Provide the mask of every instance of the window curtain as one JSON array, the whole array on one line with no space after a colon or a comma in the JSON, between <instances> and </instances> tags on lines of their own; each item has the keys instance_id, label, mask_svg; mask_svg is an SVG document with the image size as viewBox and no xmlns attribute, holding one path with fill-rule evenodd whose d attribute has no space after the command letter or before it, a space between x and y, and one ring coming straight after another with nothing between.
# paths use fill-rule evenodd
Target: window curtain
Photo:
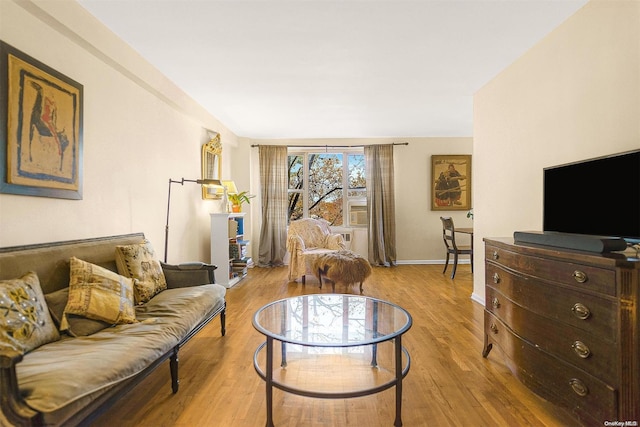
<instances>
[{"instance_id":1,"label":"window curtain","mask_svg":"<svg viewBox=\"0 0 640 427\"><path fill-rule=\"evenodd\" d=\"M368 227L368 254L369 262L374 265L385 266L395 265L396 261L395 205L394 183L393 144L384 145L370 145L364 147L366 166L367 205L369 222Z\"/></svg>"},{"instance_id":2,"label":"window curtain","mask_svg":"<svg viewBox=\"0 0 640 427\"><path fill-rule=\"evenodd\" d=\"M287 146L265 146L259 145L259 159L262 207L262 223L259 246L258 265L262 267L283 266L286 252L287 205L288 199L287 195L288 181Z\"/></svg>"}]
</instances>

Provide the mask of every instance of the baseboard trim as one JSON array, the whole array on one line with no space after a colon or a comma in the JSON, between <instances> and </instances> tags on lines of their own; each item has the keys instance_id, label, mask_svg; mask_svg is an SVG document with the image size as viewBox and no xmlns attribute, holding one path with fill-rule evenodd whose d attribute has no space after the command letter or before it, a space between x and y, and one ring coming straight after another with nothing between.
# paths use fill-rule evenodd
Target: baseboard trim
<instances>
[{"instance_id":1,"label":"baseboard trim","mask_svg":"<svg viewBox=\"0 0 640 427\"><path fill-rule=\"evenodd\" d=\"M397 260L396 263L398 265L444 265L446 260L442 260ZM465 264L469 265L471 260L467 259L459 259L458 264ZM452 261L450 260L449 264L452 265Z\"/></svg>"},{"instance_id":2,"label":"baseboard trim","mask_svg":"<svg viewBox=\"0 0 640 427\"><path fill-rule=\"evenodd\" d=\"M482 305L484 308L486 300L483 296L482 299L479 295L474 292L473 292L471 296L471 300Z\"/></svg>"}]
</instances>

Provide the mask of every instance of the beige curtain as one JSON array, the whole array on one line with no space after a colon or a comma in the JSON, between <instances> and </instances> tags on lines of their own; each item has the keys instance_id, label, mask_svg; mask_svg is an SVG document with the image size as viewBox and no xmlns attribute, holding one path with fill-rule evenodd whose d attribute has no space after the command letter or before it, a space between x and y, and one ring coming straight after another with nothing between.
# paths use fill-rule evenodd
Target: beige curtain
<instances>
[{"instance_id":1,"label":"beige curtain","mask_svg":"<svg viewBox=\"0 0 640 427\"><path fill-rule=\"evenodd\" d=\"M369 224L368 234L369 238L368 251L369 262L374 265L387 266L395 265L396 261L395 205L394 184L393 149L393 144L386 145L370 145L365 147L367 199Z\"/></svg>"},{"instance_id":2,"label":"beige curtain","mask_svg":"<svg viewBox=\"0 0 640 427\"><path fill-rule=\"evenodd\" d=\"M258 265L262 267L280 266L284 265L284 257L286 253L287 213L288 201L287 193L288 181L287 146L267 146L259 145L259 154L262 210L262 225L260 237L258 260Z\"/></svg>"}]
</instances>

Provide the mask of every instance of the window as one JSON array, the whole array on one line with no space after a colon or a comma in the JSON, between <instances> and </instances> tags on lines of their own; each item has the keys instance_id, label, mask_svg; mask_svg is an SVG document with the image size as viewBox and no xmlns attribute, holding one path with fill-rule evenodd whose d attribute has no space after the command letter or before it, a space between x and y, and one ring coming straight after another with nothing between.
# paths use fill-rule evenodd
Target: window
<instances>
[{"instance_id":1,"label":"window","mask_svg":"<svg viewBox=\"0 0 640 427\"><path fill-rule=\"evenodd\" d=\"M290 150L288 155L289 173L288 184L289 206L289 221L307 217L322 218L328 221L332 226L344 226L349 225L349 220L344 215L348 208L349 203L358 200L363 204L366 199L366 183L364 154L362 151L302 152Z\"/></svg>"}]
</instances>

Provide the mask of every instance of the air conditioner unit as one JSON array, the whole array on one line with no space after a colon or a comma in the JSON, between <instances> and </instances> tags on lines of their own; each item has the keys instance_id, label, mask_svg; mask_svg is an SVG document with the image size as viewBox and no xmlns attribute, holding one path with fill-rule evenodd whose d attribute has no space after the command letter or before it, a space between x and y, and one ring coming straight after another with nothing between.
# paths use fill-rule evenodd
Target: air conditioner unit
<instances>
[{"instance_id":1,"label":"air conditioner unit","mask_svg":"<svg viewBox=\"0 0 640 427\"><path fill-rule=\"evenodd\" d=\"M349 226L366 226L368 222L367 209L366 201L362 201L358 200L358 201L349 202Z\"/></svg>"}]
</instances>

